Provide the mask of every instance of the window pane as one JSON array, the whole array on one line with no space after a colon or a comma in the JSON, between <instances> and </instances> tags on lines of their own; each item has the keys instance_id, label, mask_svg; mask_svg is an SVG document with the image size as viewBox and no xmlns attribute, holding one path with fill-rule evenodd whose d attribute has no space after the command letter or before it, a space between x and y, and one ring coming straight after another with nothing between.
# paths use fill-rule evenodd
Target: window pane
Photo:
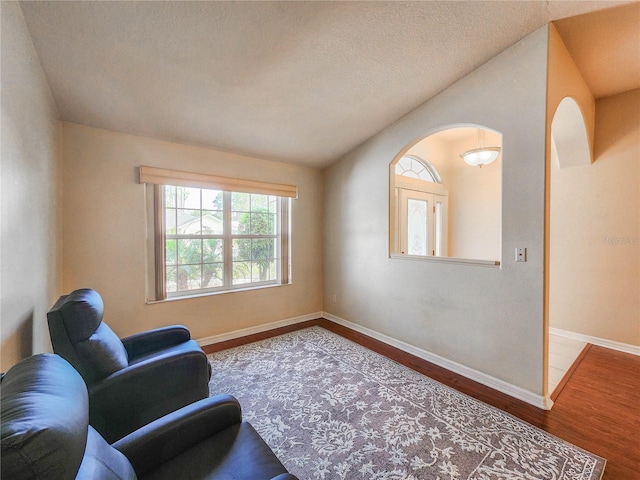
<instances>
[{"instance_id":1,"label":"window pane","mask_svg":"<svg viewBox=\"0 0 640 480\"><path fill-rule=\"evenodd\" d=\"M275 262L271 261L261 261L259 262L252 262L252 281L257 282L262 282L271 280L275 280Z\"/></svg>"},{"instance_id":2,"label":"window pane","mask_svg":"<svg viewBox=\"0 0 640 480\"><path fill-rule=\"evenodd\" d=\"M223 240L219 239L204 239L203 242L202 259L203 263L210 263L219 262L223 261Z\"/></svg>"},{"instance_id":3,"label":"window pane","mask_svg":"<svg viewBox=\"0 0 640 480\"><path fill-rule=\"evenodd\" d=\"M277 272L276 261L275 259L270 262L269 267L269 276L267 280L276 280L277 278Z\"/></svg>"},{"instance_id":4,"label":"window pane","mask_svg":"<svg viewBox=\"0 0 640 480\"><path fill-rule=\"evenodd\" d=\"M233 261L242 261L251 259L251 239L233 239Z\"/></svg>"},{"instance_id":5,"label":"window pane","mask_svg":"<svg viewBox=\"0 0 640 480\"><path fill-rule=\"evenodd\" d=\"M233 262L233 285L239 284L250 283L251 281L251 262Z\"/></svg>"},{"instance_id":6,"label":"window pane","mask_svg":"<svg viewBox=\"0 0 640 480\"><path fill-rule=\"evenodd\" d=\"M195 209L201 209L200 189L196 188L186 187L176 187L177 191L177 196L176 200L178 208Z\"/></svg>"},{"instance_id":7,"label":"window pane","mask_svg":"<svg viewBox=\"0 0 640 480\"><path fill-rule=\"evenodd\" d=\"M232 212L232 235L245 234L249 233L250 229L250 220L251 218L250 213L242 212Z\"/></svg>"},{"instance_id":8,"label":"window pane","mask_svg":"<svg viewBox=\"0 0 640 480\"><path fill-rule=\"evenodd\" d=\"M202 272L203 277L202 284L202 288L207 288L218 287L223 285L223 263L216 263L214 264L204 264Z\"/></svg>"},{"instance_id":9,"label":"window pane","mask_svg":"<svg viewBox=\"0 0 640 480\"><path fill-rule=\"evenodd\" d=\"M252 274L251 281L253 282L257 282L261 281L261 274L262 276L261 266L259 265L255 262L251 262L252 266Z\"/></svg>"},{"instance_id":10,"label":"window pane","mask_svg":"<svg viewBox=\"0 0 640 480\"><path fill-rule=\"evenodd\" d=\"M223 211L223 191L204 189L202 191L202 209L207 210L212 210Z\"/></svg>"},{"instance_id":11,"label":"window pane","mask_svg":"<svg viewBox=\"0 0 640 480\"><path fill-rule=\"evenodd\" d=\"M171 239L167 239L165 243L165 261L166 265L175 265L177 262L177 245L176 240Z\"/></svg>"},{"instance_id":12,"label":"window pane","mask_svg":"<svg viewBox=\"0 0 640 480\"><path fill-rule=\"evenodd\" d=\"M423 200L408 199L408 219L407 247L409 255L427 255L427 202Z\"/></svg>"},{"instance_id":13,"label":"window pane","mask_svg":"<svg viewBox=\"0 0 640 480\"><path fill-rule=\"evenodd\" d=\"M224 230L223 219L223 211L202 211L202 234L223 234Z\"/></svg>"},{"instance_id":14,"label":"window pane","mask_svg":"<svg viewBox=\"0 0 640 480\"><path fill-rule=\"evenodd\" d=\"M187 264L198 264L202 262L202 240L198 239L178 239L178 263L182 265Z\"/></svg>"},{"instance_id":15,"label":"window pane","mask_svg":"<svg viewBox=\"0 0 640 480\"><path fill-rule=\"evenodd\" d=\"M166 267L166 292L177 292L176 272L177 268L174 266L172 267Z\"/></svg>"},{"instance_id":16,"label":"window pane","mask_svg":"<svg viewBox=\"0 0 640 480\"><path fill-rule=\"evenodd\" d=\"M170 208L165 209L165 228L166 234L170 235L176 233L176 209Z\"/></svg>"},{"instance_id":17,"label":"window pane","mask_svg":"<svg viewBox=\"0 0 640 480\"><path fill-rule=\"evenodd\" d=\"M202 272L201 265L179 265L177 272L177 291L183 291L201 288L201 274Z\"/></svg>"},{"instance_id":18,"label":"window pane","mask_svg":"<svg viewBox=\"0 0 640 480\"><path fill-rule=\"evenodd\" d=\"M268 195L255 194L251 194L251 211L255 212L256 211L268 211Z\"/></svg>"},{"instance_id":19,"label":"window pane","mask_svg":"<svg viewBox=\"0 0 640 480\"><path fill-rule=\"evenodd\" d=\"M419 173L420 175L420 171L424 169L423 165L419 162L412 158L410 164L410 169L418 175L418 178L420 178Z\"/></svg>"},{"instance_id":20,"label":"window pane","mask_svg":"<svg viewBox=\"0 0 640 480\"><path fill-rule=\"evenodd\" d=\"M275 256L274 239L253 239L251 242L251 259L255 261L259 261L263 263L269 263Z\"/></svg>"},{"instance_id":21,"label":"window pane","mask_svg":"<svg viewBox=\"0 0 640 480\"><path fill-rule=\"evenodd\" d=\"M275 220L274 215L266 213L252 213L250 219L250 233L254 235L275 235Z\"/></svg>"},{"instance_id":22,"label":"window pane","mask_svg":"<svg viewBox=\"0 0 640 480\"><path fill-rule=\"evenodd\" d=\"M176 187L174 186L165 186L165 203L166 207L171 207L175 208L176 206Z\"/></svg>"},{"instance_id":23,"label":"window pane","mask_svg":"<svg viewBox=\"0 0 640 480\"><path fill-rule=\"evenodd\" d=\"M277 213L277 201L278 197L274 196L269 196L269 212L274 214Z\"/></svg>"},{"instance_id":24,"label":"window pane","mask_svg":"<svg viewBox=\"0 0 640 480\"><path fill-rule=\"evenodd\" d=\"M201 234L201 210L195 210L177 209L177 233L182 235L191 234Z\"/></svg>"},{"instance_id":25,"label":"window pane","mask_svg":"<svg viewBox=\"0 0 640 480\"><path fill-rule=\"evenodd\" d=\"M241 193L233 192L231 196L231 204L232 202L231 209L233 211L242 211L246 212L250 211L250 199L251 195L247 193Z\"/></svg>"},{"instance_id":26,"label":"window pane","mask_svg":"<svg viewBox=\"0 0 640 480\"><path fill-rule=\"evenodd\" d=\"M401 174L406 171L411 169L411 158L409 157L404 156L398 161L397 166L400 167L400 174Z\"/></svg>"}]
</instances>

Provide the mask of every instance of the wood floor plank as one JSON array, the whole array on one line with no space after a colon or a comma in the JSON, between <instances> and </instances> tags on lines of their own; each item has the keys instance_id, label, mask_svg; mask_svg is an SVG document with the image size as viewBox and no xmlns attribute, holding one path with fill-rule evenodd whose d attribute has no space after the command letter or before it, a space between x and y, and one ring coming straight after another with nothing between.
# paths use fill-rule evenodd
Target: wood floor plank
<instances>
[{"instance_id":1,"label":"wood floor plank","mask_svg":"<svg viewBox=\"0 0 640 480\"><path fill-rule=\"evenodd\" d=\"M205 352L210 353L267 338L314 325L318 325L390 358L435 380L511 414L566 441L607 459L603 480L640 480L640 357L594 346L589 348L556 399L552 410L545 411L381 342L365 335L324 319L318 319L204 347Z\"/></svg>"}]
</instances>

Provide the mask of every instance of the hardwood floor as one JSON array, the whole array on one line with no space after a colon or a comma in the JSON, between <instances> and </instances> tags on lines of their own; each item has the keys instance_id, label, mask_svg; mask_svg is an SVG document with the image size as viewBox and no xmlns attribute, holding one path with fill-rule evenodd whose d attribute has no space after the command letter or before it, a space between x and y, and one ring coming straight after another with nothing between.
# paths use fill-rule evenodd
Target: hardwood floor
<instances>
[{"instance_id":1,"label":"hardwood floor","mask_svg":"<svg viewBox=\"0 0 640 480\"><path fill-rule=\"evenodd\" d=\"M357 332L324 319L318 319L262 333L203 347L205 352L209 353L267 338L314 325L318 325L388 357L442 383L511 414L556 436L607 459L603 480L640 480L640 357L594 346L590 347L556 399L552 410L545 411L461 376Z\"/></svg>"}]
</instances>

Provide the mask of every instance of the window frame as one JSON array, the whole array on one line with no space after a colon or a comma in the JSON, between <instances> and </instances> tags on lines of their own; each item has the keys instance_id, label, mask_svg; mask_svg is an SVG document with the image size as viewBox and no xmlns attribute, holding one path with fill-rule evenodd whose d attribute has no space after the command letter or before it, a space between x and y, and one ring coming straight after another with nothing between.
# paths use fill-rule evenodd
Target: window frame
<instances>
[{"instance_id":1,"label":"window frame","mask_svg":"<svg viewBox=\"0 0 640 480\"><path fill-rule=\"evenodd\" d=\"M140 166L140 183L145 185L145 210L147 217L147 303L151 303L254 289L266 288L291 284L291 199L297 198L297 187L293 185L277 184L265 182L224 177ZM164 186L185 187L200 189L200 196L203 189L222 191L223 197L223 233L187 234L170 234L170 239L193 238L204 240L211 238L220 239L224 242L222 260L223 273L222 284L211 287L183 290L167 293L166 270L165 190ZM251 273L249 282L233 283L233 267L234 259L233 250L234 240L274 239L275 279L257 280ZM232 206L231 200L233 193L265 195L275 198L276 206L274 213L269 206L269 215L274 215L275 233L263 234L239 232L234 233L231 227ZM199 265L213 264L218 262L205 262L201 251ZM209 211L200 204L200 213ZM248 212L242 212L251 214L251 205ZM250 263L257 259L248 259Z\"/></svg>"}]
</instances>

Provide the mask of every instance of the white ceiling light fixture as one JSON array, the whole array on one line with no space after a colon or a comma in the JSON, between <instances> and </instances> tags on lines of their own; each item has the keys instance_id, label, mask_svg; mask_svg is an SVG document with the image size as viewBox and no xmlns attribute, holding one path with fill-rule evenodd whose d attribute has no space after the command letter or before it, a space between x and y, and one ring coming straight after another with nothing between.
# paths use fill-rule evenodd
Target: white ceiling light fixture
<instances>
[{"instance_id":1,"label":"white ceiling light fixture","mask_svg":"<svg viewBox=\"0 0 640 480\"><path fill-rule=\"evenodd\" d=\"M463 152L460 156L466 163L472 166L477 166L481 168L483 166L491 163L496 160L501 150L501 147L489 147L485 146L485 131L481 129L477 129L477 147L473 149Z\"/></svg>"}]
</instances>

